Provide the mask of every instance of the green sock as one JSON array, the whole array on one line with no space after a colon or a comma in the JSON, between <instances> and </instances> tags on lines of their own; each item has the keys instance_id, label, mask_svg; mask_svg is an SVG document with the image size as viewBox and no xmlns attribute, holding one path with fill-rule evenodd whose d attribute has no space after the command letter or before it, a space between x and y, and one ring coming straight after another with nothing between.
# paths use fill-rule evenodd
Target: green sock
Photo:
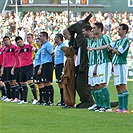
<instances>
[{"instance_id":1,"label":"green sock","mask_svg":"<svg viewBox=\"0 0 133 133\"><path fill-rule=\"evenodd\" d=\"M94 98L97 106L100 107L100 101L98 93L98 91L94 90L93 93L94 91L93 96Z\"/></svg>"},{"instance_id":2,"label":"green sock","mask_svg":"<svg viewBox=\"0 0 133 133\"><path fill-rule=\"evenodd\" d=\"M99 89L98 92L99 99L100 103L100 107L104 108L105 105L104 104L103 98L102 89Z\"/></svg>"},{"instance_id":3,"label":"green sock","mask_svg":"<svg viewBox=\"0 0 133 133\"><path fill-rule=\"evenodd\" d=\"M124 103L124 97L123 93L118 93L118 104L120 109L123 109L124 105L123 107Z\"/></svg>"},{"instance_id":4,"label":"green sock","mask_svg":"<svg viewBox=\"0 0 133 133\"><path fill-rule=\"evenodd\" d=\"M124 91L123 94L123 106L127 111L128 109L128 100L129 92L128 91Z\"/></svg>"},{"instance_id":5,"label":"green sock","mask_svg":"<svg viewBox=\"0 0 133 133\"><path fill-rule=\"evenodd\" d=\"M91 87L90 86L91 93L93 96L94 98L94 89Z\"/></svg>"},{"instance_id":6,"label":"green sock","mask_svg":"<svg viewBox=\"0 0 133 133\"><path fill-rule=\"evenodd\" d=\"M110 95L108 90L107 87L103 87L105 88L102 88L103 99L105 107L105 108L109 108L107 109L111 108L110 105Z\"/></svg>"}]
</instances>

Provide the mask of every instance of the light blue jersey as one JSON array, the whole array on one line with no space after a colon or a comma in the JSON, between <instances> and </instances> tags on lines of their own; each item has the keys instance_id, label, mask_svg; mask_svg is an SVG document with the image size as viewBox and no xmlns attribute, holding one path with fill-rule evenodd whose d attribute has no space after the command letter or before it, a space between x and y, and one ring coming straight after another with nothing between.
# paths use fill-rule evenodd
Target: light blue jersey
<instances>
[{"instance_id":1,"label":"light blue jersey","mask_svg":"<svg viewBox=\"0 0 133 133\"><path fill-rule=\"evenodd\" d=\"M61 49L61 47L66 46L64 45L66 44L62 43L58 45L57 45L55 49L55 51L54 64L57 65L63 63L64 63L64 53Z\"/></svg>"},{"instance_id":2,"label":"light blue jersey","mask_svg":"<svg viewBox=\"0 0 133 133\"><path fill-rule=\"evenodd\" d=\"M53 48L53 47L48 41L44 43L41 48L41 64L49 63L52 62L52 56L50 56L54 53Z\"/></svg>"},{"instance_id":3,"label":"light blue jersey","mask_svg":"<svg viewBox=\"0 0 133 133\"><path fill-rule=\"evenodd\" d=\"M35 67L41 64L41 49L39 49L35 55L34 65Z\"/></svg>"}]
</instances>

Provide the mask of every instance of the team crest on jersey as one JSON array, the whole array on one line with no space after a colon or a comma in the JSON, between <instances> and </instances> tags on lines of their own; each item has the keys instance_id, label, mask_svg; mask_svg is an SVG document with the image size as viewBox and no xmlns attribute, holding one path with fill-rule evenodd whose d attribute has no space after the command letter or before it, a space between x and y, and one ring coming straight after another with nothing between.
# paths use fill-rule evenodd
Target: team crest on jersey
<instances>
[{"instance_id":1,"label":"team crest on jersey","mask_svg":"<svg viewBox=\"0 0 133 133\"><path fill-rule=\"evenodd\" d=\"M14 50L10 49L8 50L11 52Z\"/></svg>"},{"instance_id":2,"label":"team crest on jersey","mask_svg":"<svg viewBox=\"0 0 133 133\"><path fill-rule=\"evenodd\" d=\"M37 60L39 58L38 55L34 58Z\"/></svg>"},{"instance_id":3,"label":"team crest on jersey","mask_svg":"<svg viewBox=\"0 0 133 133\"><path fill-rule=\"evenodd\" d=\"M27 49L24 49L24 52L27 52Z\"/></svg>"},{"instance_id":4,"label":"team crest on jersey","mask_svg":"<svg viewBox=\"0 0 133 133\"><path fill-rule=\"evenodd\" d=\"M118 49L120 42L121 41L118 41L115 46L115 49Z\"/></svg>"},{"instance_id":5,"label":"team crest on jersey","mask_svg":"<svg viewBox=\"0 0 133 133\"><path fill-rule=\"evenodd\" d=\"M117 46L116 44L115 49L118 49L118 45Z\"/></svg>"},{"instance_id":6,"label":"team crest on jersey","mask_svg":"<svg viewBox=\"0 0 133 133\"><path fill-rule=\"evenodd\" d=\"M44 50L42 50L42 54L44 55Z\"/></svg>"},{"instance_id":7,"label":"team crest on jersey","mask_svg":"<svg viewBox=\"0 0 133 133\"><path fill-rule=\"evenodd\" d=\"M57 54L55 55L60 56L60 53L58 52L55 53Z\"/></svg>"}]
</instances>

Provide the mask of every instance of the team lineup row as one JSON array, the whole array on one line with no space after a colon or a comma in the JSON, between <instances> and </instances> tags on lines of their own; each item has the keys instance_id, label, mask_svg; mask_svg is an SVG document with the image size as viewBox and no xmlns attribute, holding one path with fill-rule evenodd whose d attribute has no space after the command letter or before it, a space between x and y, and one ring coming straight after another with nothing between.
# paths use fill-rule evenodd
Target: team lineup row
<instances>
[{"instance_id":1,"label":"team lineup row","mask_svg":"<svg viewBox=\"0 0 133 133\"><path fill-rule=\"evenodd\" d=\"M63 34L66 39L69 47L69 44L71 36L68 30L65 29L62 34L56 34L55 38L55 42L57 45L54 52L52 45L48 41L48 32L41 32L37 40L39 49L34 47L29 44L24 44L24 43L21 37L16 37L15 41L17 45L11 44L10 38L6 35L3 39L4 46L1 49L0 55L2 60L1 61L1 89L4 81L6 88L6 94L3 90L3 95L6 95L9 100L21 99L20 105L27 102L27 91L28 93L27 83L28 83L32 91L34 98L33 104L41 104L52 105L54 102L53 98L54 96L54 90L52 84L52 80L53 70L55 66L56 77L58 85L60 89L61 98L61 102L57 104L70 108L74 107L75 101L75 87L73 93L70 92L72 98L72 102L68 102L63 97L63 89L64 89L61 78L62 72L67 59L64 59L64 52L61 48L67 45L63 41ZM121 38L114 43L111 43L111 39L107 36L102 34L103 28L103 24L97 22L91 27L90 25L86 25L82 27L82 35L87 39L87 43L84 56L88 55L87 56L89 61L88 66L89 66L88 77L88 82L95 101L95 105L87 109L94 109L95 111L108 112L112 111L110 104L110 97L109 92L107 88L109 81L111 72L113 69L114 77L114 84L118 92L118 108L115 112L121 112L125 113L128 112L128 99L127 78L127 65L126 59L129 47L130 46L129 41L126 35L128 31L128 26L125 24L120 24L118 29L118 33ZM79 47L76 54L71 57L75 64L75 67L80 65L80 55L82 51L80 47ZM38 102L36 93L36 89L32 79L39 86L39 95L40 97ZM36 52L34 62L34 77L33 74L33 52ZM19 96L19 90L21 90L21 98ZM10 81L10 83L6 81Z\"/></svg>"}]
</instances>

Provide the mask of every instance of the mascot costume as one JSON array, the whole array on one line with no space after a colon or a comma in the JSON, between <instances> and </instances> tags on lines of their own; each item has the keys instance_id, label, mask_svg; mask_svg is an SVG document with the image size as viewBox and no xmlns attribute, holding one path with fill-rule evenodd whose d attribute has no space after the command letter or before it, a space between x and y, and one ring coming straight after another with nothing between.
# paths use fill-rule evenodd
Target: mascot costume
<instances>
[{"instance_id":1,"label":"mascot costume","mask_svg":"<svg viewBox=\"0 0 133 133\"><path fill-rule=\"evenodd\" d=\"M81 20L73 24L67 28L70 33L71 37L70 39L69 46L73 46L75 50L76 57L75 72L76 77L75 79L76 89L81 101L80 103L76 105L76 108L87 108L91 106L95 103L91 94L91 91L88 85L88 62L87 49L87 40L82 34L82 27L87 24L90 24L89 21L92 16L92 14L90 14L83 20ZM118 102L111 102L111 107L116 107L118 106Z\"/></svg>"},{"instance_id":2,"label":"mascot costume","mask_svg":"<svg viewBox=\"0 0 133 133\"><path fill-rule=\"evenodd\" d=\"M75 104L75 98L76 94L75 85L75 69L74 60L74 56L75 52L73 47L72 46L70 47L63 46L61 49L64 53L64 54L66 57L66 59L63 74L61 77L62 81L63 91L64 89L63 93L65 106L62 108L73 108Z\"/></svg>"},{"instance_id":3,"label":"mascot costume","mask_svg":"<svg viewBox=\"0 0 133 133\"><path fill-rule=\"evenodd\" d=\"M70 33L71 37L70 42L69 44L73 46L75 50L75 52L77 56L76 58L78 58L77 65L76 63L75 68L76 80L75 78L76 84L76 89L78 94L80 98L81 103L77 104L76 107L79 108L87 108L93 105L94 103L94 102L93 98L91 94L91 90L89 89L88 82L88 64L87 49L87 41L85 37L83 37L82 32L82 26L89 24L89 21L92 16L92 13L83 20L81 20L67 28ZM75 36L76 33L76 38Z\"/></svg>"}]
</instances>

